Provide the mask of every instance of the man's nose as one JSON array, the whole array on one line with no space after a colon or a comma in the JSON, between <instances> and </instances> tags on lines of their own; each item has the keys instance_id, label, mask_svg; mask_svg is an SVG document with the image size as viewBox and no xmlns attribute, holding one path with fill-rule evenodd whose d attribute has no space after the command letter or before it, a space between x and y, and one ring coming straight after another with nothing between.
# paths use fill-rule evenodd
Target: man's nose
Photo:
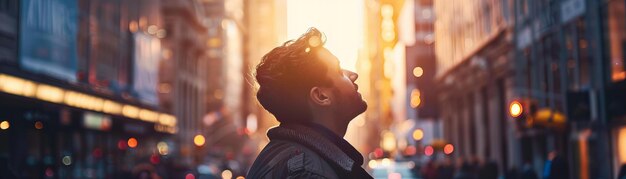
<instances>
[{"instance_id":1,"label":"man's nose","mask_svg":"<svg viewBox=\"0 0 626 179\"><path fill-rule=\"evenodd\" d=\"M356 81L358 78L358 74L354 72L347 70L346 71L349 78L352 82Z\"/></svg>"}]
</instances>

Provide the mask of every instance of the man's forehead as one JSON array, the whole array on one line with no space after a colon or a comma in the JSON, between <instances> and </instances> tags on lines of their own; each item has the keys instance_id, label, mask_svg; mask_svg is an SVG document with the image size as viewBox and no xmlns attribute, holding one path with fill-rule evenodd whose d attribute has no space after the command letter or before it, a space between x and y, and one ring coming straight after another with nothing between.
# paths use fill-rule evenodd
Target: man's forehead
<instances>
[{"instance_id":1,"label":"man's forehead","mask_svg":"<svg viewBox=\"0 0 626 179\"><path fill-rule=\"evenodd\" d=\"M318 52L317 50L318 56L328 67L334 67L339 68L339 63L340 63L337 57L333 55L330 51L324 48L321 48Z\"/></svg>"}]
</instances>

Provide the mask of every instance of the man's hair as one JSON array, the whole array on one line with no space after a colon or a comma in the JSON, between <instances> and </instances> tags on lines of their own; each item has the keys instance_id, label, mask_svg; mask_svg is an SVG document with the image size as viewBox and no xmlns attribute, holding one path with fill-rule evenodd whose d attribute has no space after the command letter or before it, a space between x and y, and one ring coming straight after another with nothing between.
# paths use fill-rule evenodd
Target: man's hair
<instances>
[{"instance_id":1,"label":"man's hair","mask_svg":"<svg viewBox=\"0 0 626 179\"><path fill-rule=\"evenodd\" d=\"M315 52L323 48L322 32L312 27L308 31L296 40L291 40L286 42L281 46L275 48L265 55L256 68L256 72L255 77L260 87L257 93L257 99L264 108L275 116L280 123L297 122L311 121L312 114L308 105L308 98L310 89L315 86L327 86L333 84L326 77L326 73L328 68Z\"/></svg>"}]
</instances>

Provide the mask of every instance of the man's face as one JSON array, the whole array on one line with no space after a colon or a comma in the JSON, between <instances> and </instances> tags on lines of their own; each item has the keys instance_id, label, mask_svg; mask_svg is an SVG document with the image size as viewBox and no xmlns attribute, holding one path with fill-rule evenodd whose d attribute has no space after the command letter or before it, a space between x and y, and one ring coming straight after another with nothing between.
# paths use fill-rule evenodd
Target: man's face
<instances>
[{"instance_id":1,"label":"man's face","mask_svg":"<svg viewBox=\"0 0 626 179\"><path fill-rule=\"evenodd\" d=\"M326 75L327 78L331 80L333 84L332 95L331 99L333 100L332 107L338 117L351 119L362 113L366 110L367 106L366 102L363 100L361 95L358 91L358 85L354 83L359 75L351 71L342 69L339 65L339 60L331 52L324 48L321 48L317 54L320 59L324 61L328 68Z\"/></svg>"}]
</instances>

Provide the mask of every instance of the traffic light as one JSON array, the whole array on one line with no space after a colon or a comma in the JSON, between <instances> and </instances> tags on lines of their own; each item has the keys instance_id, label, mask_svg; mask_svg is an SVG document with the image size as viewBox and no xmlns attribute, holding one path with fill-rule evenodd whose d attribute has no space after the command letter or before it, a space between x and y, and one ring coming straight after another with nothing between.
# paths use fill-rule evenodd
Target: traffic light
<instances>
[{"instance_id":1,"label":"traffic light","mask_svg":"<svg viewBox=\"0 0 626 179\"><path fill-rule=\"evenodd\" d=\"M539 109L536 101L529 99L518 99L510 102L509 107L509 115L515 119L519 127L529 128L530 127L542 127L558 129L562 129L566 126L567 120L564 114L554 109L547 107L541 108Z\"/></svg>"},{"instance_id":2,"label":"traffic light","mask_svg":"<svg viewBox=\"0 0 626 179\"><path fill-rule=\"evenodd\" d=\"M515 119L517 121L524 126L528 127L532 126L533 120L534 120L534 116L537 110L537 106L535 101L528 99L517 99L512 101L511 101L508 106L509 111L509 115Z\"/></svg>"},{"instance_id":3,"label":"traffic light","mask_svg":"<svg viewBox=\"0 0 626 179\"><path fill-rule=\"evenodd\" d=\"M520 116L521 116L524 111L521 102L515 100L511 102L509 106L509 113L512 117L516 118Z\"/></svg>"}]
</instances>

